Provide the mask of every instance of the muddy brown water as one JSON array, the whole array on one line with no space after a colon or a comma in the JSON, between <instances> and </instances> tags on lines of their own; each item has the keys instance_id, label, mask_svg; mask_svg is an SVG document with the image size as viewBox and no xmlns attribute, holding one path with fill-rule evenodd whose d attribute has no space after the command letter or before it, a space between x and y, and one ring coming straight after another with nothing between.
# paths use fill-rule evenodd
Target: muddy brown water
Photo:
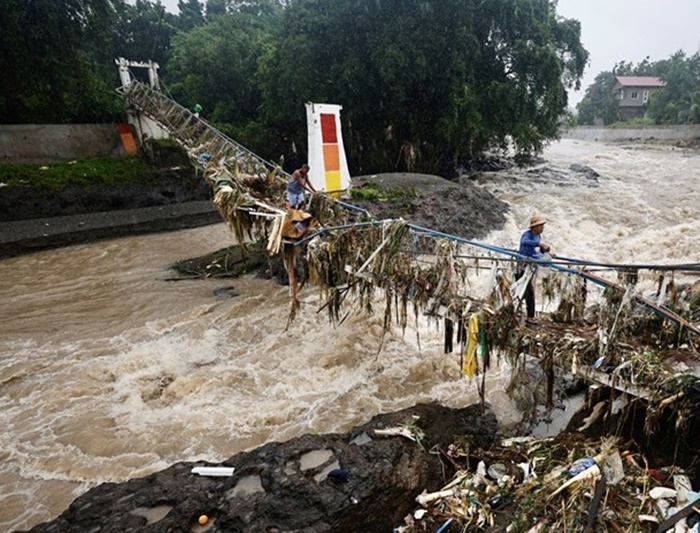
<instances>
[{"instance_id":1,"label":"muddy brown water","mask_svg":"<svg viewBox=\"0 0 700 533\"><path fill-rule=\"evenodd\" d=\"M377 414L435 400L457 408L478 400L476 383L459 377L458 354L443 354L442 332L430 321L388 335L379 354L382 316L354 316L335 329L317 312L319 297L305 288L300 317L285 331L289 303L287 289L269 281L254 279L167 282L169 264L228 246L234 239L224 223L197 229L105 241L0 260L0 426L0 530L24 529L60 514L76 496L97 484L143 476L179 461L199 460L218 461L271 440L284 440L309 432L343 432ZM572 175L565 187L554 178L534 182L519 170L492 175L486 187L512 205L505 228L487 235L482 241L513 248L528 217L536 209L550 220L543 235L560 255L606 261L647 263L700 262L700 156L695 152L658 147L593 144L565 140L550 147L544 156L566 174L570 163L585 163L601 174L597 188ZM521 417L505 391L510 371L502 361L489 372L486 389L501 424L516 424ZM238 297L217 300L215 290L233 285Z\"/></svg>"}]
</instances>

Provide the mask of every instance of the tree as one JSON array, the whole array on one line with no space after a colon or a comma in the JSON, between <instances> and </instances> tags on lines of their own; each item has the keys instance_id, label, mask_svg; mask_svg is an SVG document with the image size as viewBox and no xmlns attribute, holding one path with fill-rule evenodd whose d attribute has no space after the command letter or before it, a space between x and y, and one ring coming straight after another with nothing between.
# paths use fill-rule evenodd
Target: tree
<instances>
[{"instance_id":1,"label":"tree","mask_svg":"<svg viewBox=\"0 0 700 533\"><path fill-rule=\"evenodd\" d=\"M118 108L113 88L116 82L116 71L107 63L110 47L105 48L104 43L110 41L109 32L115 13L110 0L64 0L60 2L48 2L37 0L7 0L0 11L0 42L3 52L0 56L0 69L7 74L0 79L0 121L7 123L56 122L110 119Z\"/></svg>"},{"instance_id":2,"label":"tree","mask_svg":"<svg viewBox=\"0 0 700 533\"><path fill-rule=\"evenodd\" d=\"M556 16L555 4L547 0L375 0L299 0L287 7L273 47L263 58L259 74L263 94L262 121L278 136L278 149L290 156L293 146L304 146L303 105L306 101L333 102L343 105L351 167L356 173L395 168L436 172L454 168L461 159L487 149L505 147L512 143L518 152L536 152L557 135L559 118L567 106L566 88L578 86L588 55L580 42L580 24Z\"/></svg>"},{"instance_id":3,"label":"tree","mask_svg":"<svg viewBox=\"0 0 700 533\"><path fill-rule=\"evenodd\" d=\"M202 25L206 22L203 3L198 0L178 0L178 8L179 12L178 19L178 27L183 30L187 31Z\"/></svg>"},{"instance_id":4,"label":"tree","mask_svg":"<svg viewBox=\"0 0 700 533\"><path fill-rule=\"evenodd\" d=\"M208 21L212 21L215 18L226 14L229 8L230 2L229 0L206 0L205 8L206 18Z\"/></svg>"},{"instance_id":5,"label":"tree","mask_svg":"<svg viewBox=\"0 0 700 533\"><path fill-rule=\"evenodd\" d=\"M114 50L115 56L137 61L145 61L152 60L164 67L167 63L170 52L170 45L172 38L177 33L177 17L166 11L160 0L153 2L149 0L137 0L133 5L122 0L115 2L117 18L113 28Z\"/></svg>"},{"instance_id":6,"label":"tree","mask_svg":"<svg viewBox=\"0 0 700 533\"><path fill-rule=\"evenodd\" d=\"M612 72L606 71L598 74L595 79L594 83L587 88L584 97L577 106L578 123L582 125L592 125L601 120L604 124L610 124L616 122L618 118L618 103L613 93L613 88L616 82L616 75Z\"/></svg>"},{"instance_id":7,"label":"tree","mask_svg":"<svg viewBox=\"0 0 700 533\"><path fill-rule=\"evenodd\" d=\"M663 89L652 96L649 107L649 113L656 123L667 124L700 123L700 54L697 53L688 57L680 50L667 60L657 62L656 68L659 75L667 84Z\"/></svg>"},{"instance_id":8,"label":"tree","mask_svg":"<svg viewBox=\"0 0 700 533\"><path fill-rule=\"evenodd\" d=\"M208 120L217 123L244 143L253 140L245 132L246 128L256 129L254 124L257 119L260 105L260 92L258 88L256 74L260 57L268 47L271 36L270 27L274 22L270 17L242 12L235 12L217 17L210 23L178 35L173 40L172 58L168 67L167 81L171 91L178 101L190 106L200 103Z\"/></svg>"}]
</instances>

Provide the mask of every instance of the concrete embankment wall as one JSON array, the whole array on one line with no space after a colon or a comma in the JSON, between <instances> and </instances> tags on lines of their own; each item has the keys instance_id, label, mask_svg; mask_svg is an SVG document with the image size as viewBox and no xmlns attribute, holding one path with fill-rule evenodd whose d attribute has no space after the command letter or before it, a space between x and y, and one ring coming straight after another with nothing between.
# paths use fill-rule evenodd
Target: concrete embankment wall
<instances>
[{"instance_id":1,"label":"concrete embankment wall","mask_svg":"<svg viewBox=\"0 0 700 533\"><path fill-rule=\"evenodd\" d=\"M125 153L118 125L114 124L30 124L26 125L0 125L0 162L13 163L44 163L59 160L84 158L101 155L121 155Z\"/></svg>"},{"instance_id":2,"label":"concrete embankment wall","mask_svg":"<svg viewBox=\"0 0 700 533\"><path fill-rule=\"evenodd\" d=\"M612 142L620 141L641 140L686 141L700 138L700 125L673 125L669 126L612 127L590 126L579 126L564 132L561 137L585 141Z\"/></svg>"}]
</instances>

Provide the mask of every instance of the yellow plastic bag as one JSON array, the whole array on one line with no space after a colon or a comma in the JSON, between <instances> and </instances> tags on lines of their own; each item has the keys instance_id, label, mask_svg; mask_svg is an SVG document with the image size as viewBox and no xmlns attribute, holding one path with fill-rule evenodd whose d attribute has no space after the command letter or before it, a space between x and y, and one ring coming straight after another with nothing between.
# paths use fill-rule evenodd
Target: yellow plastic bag
<instances>
[{"instance_id":1,"label":"yellow plastic bag","mask_svg":"<svg viewBox=\"0 0 700 533\"><path fill-rule=\"evenodd\" d=\"M477 313L470 315L467 340L465 349L464 358L462 369L462 374L472 379L475 375L477 370L477 349L479 345L479 318Z\"/></svg>"}]
</instances>

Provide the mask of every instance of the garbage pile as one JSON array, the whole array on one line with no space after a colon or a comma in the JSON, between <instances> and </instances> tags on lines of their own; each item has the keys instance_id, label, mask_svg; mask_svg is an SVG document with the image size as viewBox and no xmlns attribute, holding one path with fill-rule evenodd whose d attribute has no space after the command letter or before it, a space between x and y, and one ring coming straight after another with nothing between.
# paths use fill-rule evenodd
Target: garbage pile
<instances>
[{"instance_id":1,"label":"garbage pile","mask_svg":"<svg viewBox=\"0 0 700 533\"><path fill-rule=\"evenodd\" d=\"M443 453L454 466L459 468L451 481L438 491L429 493L425 491L415 498L420 507L404 518L404 524L394 529L395 533L438 533L479 531L516 533L573 532L651 532L700 533L700 493L694 491L688 474L677 466L652 467L644 456L634 449L634 445L622 446L616 438L589 439L581 434L563 434L553 440L524 437L508 439L489 450L470 450L468 445L453 444Z\"/></svg>"}]
</instances>

